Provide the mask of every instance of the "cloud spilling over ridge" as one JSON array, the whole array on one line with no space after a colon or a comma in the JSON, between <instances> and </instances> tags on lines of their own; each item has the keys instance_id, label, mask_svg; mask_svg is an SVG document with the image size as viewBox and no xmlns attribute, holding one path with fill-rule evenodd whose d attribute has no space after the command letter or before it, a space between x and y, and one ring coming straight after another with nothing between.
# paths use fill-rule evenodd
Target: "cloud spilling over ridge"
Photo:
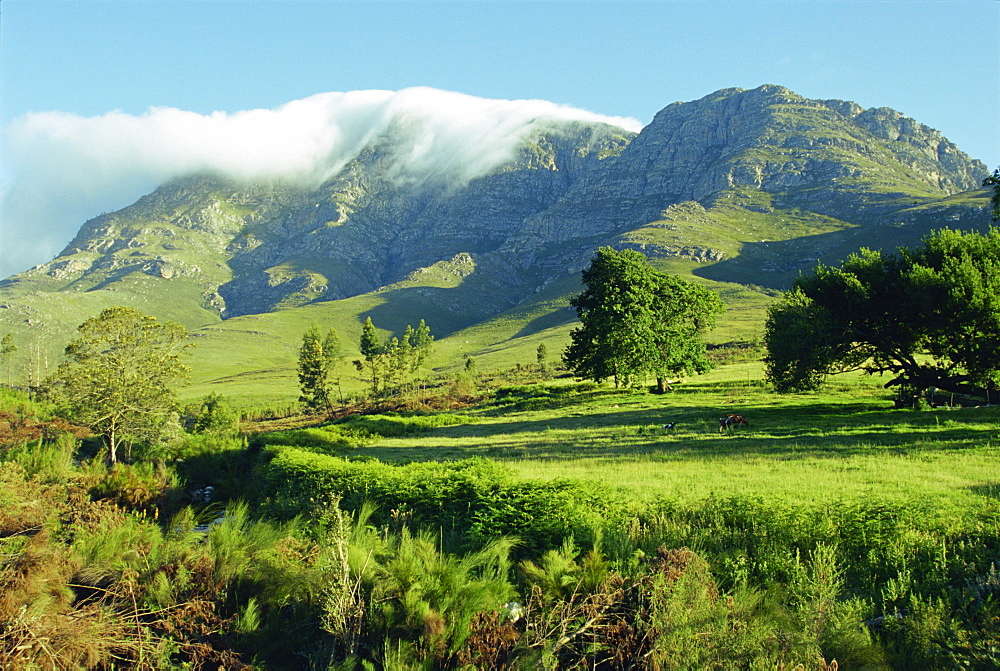
<instances>
[{"instance_id":1,"label":"cloud spilling over ridge","mask_svg":"<svg viewBox=\"0 0 1000 671\"><path fill-rule=\"evenodd\" d=\"M550 120L575 120L607 123L638 132L642 124L633 119L609 117L541 100L493 100L427 88L410 88L394 92L377 90L319 94L274 108L204 115L172 108L153 108L141 117L114 111L94 118L59 112L36 112L14 120L4 131L3 181L0 196L0 278L53 258L66 245L84 221L104 211L122 208L169 179L195 173L214 173L241 180L282 179L316 186L357 155L371 141L387 131L405 136L392 170L399 179L463 181L480 176L509 159L519 139Z\"/></svg>"}]
</instances>

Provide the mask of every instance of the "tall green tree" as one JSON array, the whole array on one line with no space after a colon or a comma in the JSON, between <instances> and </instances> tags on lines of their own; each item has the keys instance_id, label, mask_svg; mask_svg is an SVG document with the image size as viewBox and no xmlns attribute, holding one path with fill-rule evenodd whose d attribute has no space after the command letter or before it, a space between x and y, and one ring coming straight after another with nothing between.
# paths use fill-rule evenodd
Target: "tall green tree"
<instances>
[{"instance_id":1,"label":"tall green tree","mask_svg":"<svg viewBox=\"0 0 1000 671\"><path fill-rule=\"evenodd\" d=\"M330 408L332 404L332 387L338 376L341 356L339 339L333 329L329 329L325 336L321 336L319 328L313 324L303 336L298 359L298 372L301 394L299 400L312 410L316 411Z\"/></svg>"},{"instance_id":2,"label":"tall green tree","mask_svg":"<svg viewBox=\"0 0 1000 671\"><path fill-rule=\"evenodd\" d=\"M187 379L190 371L182 362L182 355L191 345L185 342L188 334L184 326L171 322L162 322L133 308L112 306L78 326L79 335L64 348L66 357L47 382L51 396L73 420L89 427L105 439L110 463L117 462L120 447L136 440L148 440L159 435L169 413L176 404L174 386Z\"/></svg>"},{"instance_id":3,"label":"tall green tree","mask_svg":"<svg viewBox=\"0 0 1000 671\"><path fill-rule=\"evenodd\" d=\"M765 328L767 376L779 391L816 388L828 375L853 370L892 375L886 386L899 388L901 396L910 396L932 387L954 392L995 398L1000 377L1000 229L992 229L985 235L942 229L930 234L919 248L901 249L894 255L864 249L846 259L839 268L819 266L814 274L799 278L780 303L770 309Z\"/></svg>"},{"instance_id":4,"label":"tall green tree","mask_svg":"<svg viewBox=\"0 0 1000 671\"><path fill-rule=\"evenodd\" d=\"M725 309L715 293L695 284L659 272L650 267L644 255L636 250L616 251L608 246L598 250L589 267L583 271L584 292L571 300L582 325L571 332L571 343L564 352L563 358L568 367L578 375L597 381L613 379L616 386L630 386L655 376L659 390L664 390L666 376L684 373L704 372L712 367L705 353L703 333L714 326L716 316Z\"/></svg>"},{"instance_id":5,"label":"tall green tree","mask_svg":"<svg viewBox=\"0 0 1000 671\"><path fill-rule=\"evenodd\" d=\"M417 372L425 363L431 352L433 344L434 337L424 319L421 319L416 329L412 331L410 338L413 353L411 365L411 372Z\"/></svg>"},{"instance_id":6,"label":"tall green tree","mask_svg":"<svg viewBox=\"0 0 1000 671\"><path fill-rule=\"evenodd\" d=\"M383 343L370 317L367 317L363 324L360 339L360 352L363 358L354 362L359 371L367 370L373 395L377 395L381 382L384 386L383 376L386 366L387 345Z\"/></svg>"}]
</instances>

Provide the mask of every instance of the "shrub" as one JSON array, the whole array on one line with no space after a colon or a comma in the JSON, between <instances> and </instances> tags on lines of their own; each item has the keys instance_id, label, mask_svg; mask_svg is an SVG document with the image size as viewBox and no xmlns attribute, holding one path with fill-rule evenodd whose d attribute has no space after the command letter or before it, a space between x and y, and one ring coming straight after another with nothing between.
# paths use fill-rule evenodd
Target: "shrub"
<instances>
[{"instance_id":1,"label":"shrub","mask_svg":"<svg viewBox=\"0 0 1000 671\"><path fill-rule=\"evenodd\" d=\"M353 449L371 444L374 440L373 434L363 429L342 428L338 426L324 426L273 432L256 436L251 443L255 445L282 446L295 447L317 453L332 455L341 454Z\"/></svg>"},{"instance_id":2,"label":"shrub","mask_svg":"<svg viewBox=\"0 0 1000 671\"><path fill-rule=\"evenodd\" d=\"M564 481L546 482L518 482L511 479L509 470L496 462L483 459L472 459L448 463L424 462L395 466L376 461L354 462L286 447L271 448L273 457L261 470L260 498L268 512L287 518L311 512L311 504L331 492L342 496L345 507L356 510L366 501L372 501L380 510L379 523L388 524L390 511L406 510L416 525L440 530L456 543L478 547L499 536L517 536L533 553L557 547L570 535L586 545L594 544L596 528L624 518L628 509L614 490L594 483Z\"/></svg>"},{"instance_id":3,"label":"shrub","mask_svg":"<svg viewBox=\"0 0 1000 671\"><path fill-rule=\"evenodd\" d=\"M349 415L338 422L335 426L344 426L385 437L396 437L428 430L432 428L464 424L472 421L471 417L449 413L410 414L382 413L375 415Z\"/></svg>"},{"instance_id":4,"label":"shrub","mask_svg":"<svg viewBox=\"0 0 1000 671\"><path fill-rule=\"evenodd\" d=\"M188 406L186 410L187 420L186 424L193 433L202 434L206 433L215 434L229 434L238 432L240 427L240 416L231 406L226 398L218 394L210 394L202 400L200 404Z\"/></svg>"},{"instance_id":5,"label":"shrub","mask_svg":"<svg viewBox=\"0 0 1000 671\"><path fill-rule=\"evenodd\" d=\"M97 499L107 499L129 510L140 511L155 517L161 513L161 509L176 509L182 493L180 479L175 471L160 462L156 463L144 462L129 464L119 462L108 468L92 467L89 472L91 496Z\"/></svg>"}]
</instances>

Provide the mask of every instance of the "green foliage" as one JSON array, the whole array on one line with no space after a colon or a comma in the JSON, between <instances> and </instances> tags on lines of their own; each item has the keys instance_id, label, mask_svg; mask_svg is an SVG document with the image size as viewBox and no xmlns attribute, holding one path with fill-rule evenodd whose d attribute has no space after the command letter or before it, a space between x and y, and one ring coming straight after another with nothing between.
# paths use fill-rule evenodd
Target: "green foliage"
<instances>
[{"instance_id":1,"label":"green foliage","mask_svg":"<svg viewBox=\"0 0 1000 671\"><path fill-rule=\"evenodd\" d=\"M176 509L176 503L180 497L181 482L175 471L166 467L161 463L139 462L134 464L116 463L108 467L94 463L87 475L91 481L90 493L93 498L111 501L124 508L156 515L162 510Z\"/></svg>"},{"instance_id":2,"label":"green foliage","mask_svg":"<svg viewBox=\"0 0 1000 671\"><path fill-rule=\"evenodd\" d=\"M230 505L217 522L199 529L197 512L186 509L161 526L109 504L171 477L147 464L92 465L78 475L93 482L99 501L60 492L58 468L45 485L12 462L0 465L0 551L10 560L0 567L0 660L36 636L47 635L68 655L86 640L99 655L161 660L149 666L178 667L197 659L228 668L241 661L276 669L293 653L317 668L630 668L638 658L663 668L825 668L835 658L841 668L994 668L996 655L1000 546L995 506L980 496L975 511L960 511L951 501L900 499L870 492L860 502L832 497L817 506L800 506L773 496L734 496L624 503L627 493L581 483L518 480L509 468L488 460L391 466L377 462L350 462L282 447L267 450L251 480L266 509L299 523L258 520L246 505ZM358 416L396 436L433 437L405 429L407 420L450 423L428 416ZM223 447L237 438L198 433L187 438ZM604 411L640 395L599 396ZM139 651L122 643L142 638L166 647ZM840 477L836 461L829 453L824 460L826 477ZM343 502L357 514L348 516L330 491L348 492ZM531 400L532 388L524 387L507 396ZM726 459L703 454L691 457L724 466ZM520 529L525 540L518 546L508 539ZM511 572L511 557L521 559L519 572ZM96 630L98 621L123 628ZM993 427L988 408L980 419ZM190 462L203 456L191 447Z\"/></svg>"},{"instance_id":3,"label":"green foliage","mask_svg":"<svg viewBox=\"0 0 1000 671\"><path fill-rule=\"evenodd\" d=\"M568 534L588 544L594 543L596 529L605 521L622 518L629 505L619 500L616 492L593 483L511 481L508 470L493 462L475 459L451 463L415 463L397 467L376 461L354 462L286 447L271 448L273 456L261 472L261 486L258 492L271 514L286 518L309 513L313 501L320 500L326 491L341 492L345 507L357 509L367 500L379 506L382 521L387 524L389 511L407 511L418 526L443 530L456 546L480 545L495 537L507 535L520 538L535 551L560 545Z\"/></svg>"},{"instance_id":4,"label":"green foliage","mask_svg":"<svg viewBox=\"0 0 1000 671\"><path fill-rule=\"evenodd\" d=\"M334 378L337 378L339 385L339 367L341 356L339 340L334 330L330 328L325 337L321 337L318 327L314 325L303 335L298 360L298 374L301 393L299 400L311 411L329 410L332 403L331 395Z\"/></svg>"},{"instance_id":5,"label":"green foliage","mask_svg":"<svg viewBox=\"0 0 1000 671\"><path fill-rule=\"evenodd\" d=\"M922 248L900 250L898 257L866 250L849 257L838 269L820 265L814 274L797 279L794 290L770 311L765 331L767 375L779 391L814 388L829 374L859 369L874 374L889 373L895 376L886 386L899 386L901 397L911 397L931 387L983 397L997 393L1000 370L1000 228L983 235L941 229L925 239Z\"/></svg>"},{"instance_id":6,"label":"green foliage","mask_svg":"<svg viewBox=\"0 0 1000 671\"><path fill-rule=\"evenodd\" d=\"M1000 168L997 168L991 176L984 178L981 186L988 187L992 187L993 193L991 197L992 215L993 221L1000 221Z\"/></svg>"},{"instance_id":7,"label":"green foliage","mask_svg":"<svg viewBox=\"0 0 1000 671\"><path fill-rule=\"evenodd\" d=\"M354 429L384 437L396 437L428 431L433 428L465 424L474 420L467 416L448 413L439 412L428 414L415 414L383 413L372 415L349 415L338 421L334 426Z\"/></svg>"},{"instance_id":8,"label":"green foliage","mask_svg":"<svg viewBox=\"0 0 1000 671\"><path fill-rule=\"evenodd\" d=\"M591 381L572 384L554 384L516 385L501 387L495 390L487 405L506 412L517 410L523 411L555 408L582 403L606 393L602 386Z\"/></svg>"},{"instance_id":9,"label":"green foliage","mask_svg":"<svg viewBox=\"0 0 1000 671\"><path fill-rule=\"evenodd\" d=\"M35 476L42 480L48 481L64 479L71 473L77 448L77 441L71 434L65 433L60 435L53 441L45 441L40 439L32 443L22 443L4 451L2 456L4 460L9 460L21 465L28 475Z\"/></svg>"},{"instance_id":10,"label":"green foliage","mask_svg":"<svg viewBox=\"0 0 1000 671\"><path fill-rule=\"evenodd\" d=\"M434 338L424 320L420 320L417 328L407 325L401 338L392 337L384 341L380 338L370 317L363 324L360 339L360 351L365 360L355 360L354 365L360 372L367 369L373 395L378 395L380 391L387 391L390 385L401 385L412 377L423 365L430 352Z\"/></svg>"},{"instance_id":11,"label":"green foliage","mask_svg":"<svg viewBox=\"0 0 1000 671\"><path fill-rule=\"evenodd\" d=\"M240 436L229 434L190 434L171 446L171 454L174 459L173 466L183 480L188 491L212 485L222 500L241 497L244 489L254 484L247 482L246 475L253 463L252 453L247 449L247 440Z\"/></svg>"},{"instance_id":12,"label":"green foliage","mask_svg":"<svg viewBox=\"0 0 1000 671\"><path fill-rule=\"evenodd\" d=\"M231 406L228 399L219 394L213 393L203 399L198 406L190 408L190 413L193 420L190 429L194 434L208 434L223 435L237 433L240 427L240 416Z\"/></svg>"},{"instance_id":13,"label":"green foliage","mask_svg":"<svg viewBox=\"0 0 1000 671\"><path fill-rule=\"evenodd\" d=\"M723 311L722 301L713 292L676 277L659 273L648 266L645 256L634 250L617 251L603 246L583 273L585 292L571 300L583 325L571 332L572 342L563 354L564 362L577 374L597 381L612 378L617 386L630 386L652 376L658 378L662 389L666 376L684 373L705 372L711 368L702 337L704 331L713 327L716 315Z\"/></svg>"},{"instance_id":14,"label":"green foliage","mask_svg":"<svg viewBox=\"0 0 1000 671\"><path fill-rule=\"evenodd\" d=\"M717 639L723 631L720 626L727 616L725 607L719 602L717 588L708 564L703 558L685 548L674 550L659 548L653 563L655 569L648 580L649 620L647 627L654 640L651 650L651 663L653 667L668 668L682 665L694 668L710 668L718 664L721 651L704 644L701 639L707 635Z\"/></svg>"},{"instance_id":15,"label":"green foliage","mask_svg":"<svg viewBox=\"0 0 1000 671\"><path fill-rule=\"evenodd\" d=\"M835 659L847 668L854 668L882 664L884 660L868 631L858 626L870 607L859 599L840 601L844 587L844 572L839 563L840 554L836 546L821 542L813 548L811 561L807 566L797 565L789 586L790 596L803 632L810 642L816 644L826 659Z\"/></svg>"},{"instance_id":16,"label":"green foliage","mask_svg":"<svg viewBox=\"0 0 1000 671\"><path fill-rule=\"evenodd\" d=\"M471 626L477 613L498 609L514 596L514 589L509 580L509 554L515 542L503 538L489 542L483 548L458 557L442 552L437 546L436 535L424 532L412 534L404 527L399 535L393 536L381 556L376 557L375 579L371 588L372 618L377 631L407 639L419 641L419 649L424 659L440 663L452 660L472 633Z\"/></svg>"},{"instance_id":17,"label":"green foliage","mask_svg":"<svg viewBox=\"0 0 1000 671\"><path fill-rule=\"evenodd\" d=\"M321 427L315 427L272 432L254 439L254 444L274 446L289 446L323 454L337 455L373 443L376 438L365 428L356 428L338 425L329 425Z\"/></svg>"},{"instance_id":18,"label":"green foliage","mask_svg":"<svg viewBox=\"0 0 1000 671\"><path fill-rule=\"evenodd\" d=\"M597 590L607 577L608 567L599 553L594 550L589 551L580 564L576 560L579 554L572 537L566 537L561 546L544 552L537 564L531 560L523 560L519 566L527 584L537 591L543 603L550 605L558 601L569 601L577 594L590 594Z\"/></svg>"},{"instance_id":19,"label":"green foliage","mask_svg":"<svg viewBox=\"0 0 1000 671\"><path fill-rule=\"evenodd\" d=\"M89 427L105 438L110 462L117 462L119 446L128 441L152 439L160 435L165 417L175 404L173 385L187 378L188 370L181 362L181 356L190 345L184 343L188 333L180 324L159 321L132 308L117 307L108 309L78 326L79 335L66 346L67 361L61 364L47 384L51 395L72 419Z\"/></svg>"}]
</instances>

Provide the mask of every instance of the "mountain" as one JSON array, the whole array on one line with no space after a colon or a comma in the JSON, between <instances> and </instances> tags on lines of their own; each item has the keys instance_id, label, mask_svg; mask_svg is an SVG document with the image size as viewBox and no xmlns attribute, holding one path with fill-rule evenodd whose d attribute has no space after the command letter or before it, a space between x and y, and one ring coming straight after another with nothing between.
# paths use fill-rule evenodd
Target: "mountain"
<instances>
[{"instance_id":1,"label":"mountain","mask_svg":"<svg viewBox=\"0 0 1000 671\"><path fill-rule=\"evenodd\" d=\"M318 187L275 182L246 184L211 175L194 175L165 184L128 208L91 219L56 259L0 283L0 332L14 331L24 357L33 349L36 369L45 351L55 354L74 326L106 306L125 303L201 330L199 336L228 342L273 334L268 348L288 358L305 319L334 314L350 335L365 316L394 331L425 316L439 338L489 323L481 347L570 324L565 298L578 288L578 272L601 245L641 249L662 269L691 275L729 292L737 304L749 285L761 296L787 287L795 276L820 260L833 263L862 246L887 249L915 243L933 227L987 227L986 194L978 185L988 170L933 130L888 108L866 109L846 101L806 99L780 86L763 86L752 90L724 89L696 101L668 105L638 134L602 123L552 120L533 126L503 159L471 176L407 169L419 153L419 134L404 123L391 125ZM233 367L234 373L288 366L250 356Z\"/></svg>"}]
</instances>

